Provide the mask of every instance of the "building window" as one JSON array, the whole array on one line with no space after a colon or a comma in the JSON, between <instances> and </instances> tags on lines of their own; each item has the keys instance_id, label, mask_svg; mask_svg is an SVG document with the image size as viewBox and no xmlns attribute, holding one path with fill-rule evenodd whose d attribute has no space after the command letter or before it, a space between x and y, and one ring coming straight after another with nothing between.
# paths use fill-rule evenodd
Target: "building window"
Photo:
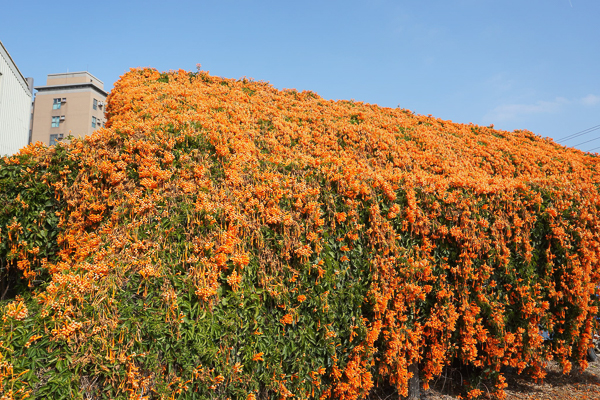
<instances>
[{"instance_id":1,"label":"building window","mask_svg":"<svg viewBox=\"0 0 600 400\"><path fill-rule=\"evenodd\" d=\"M51 127L59 127L60 117L58 116L53 116L52 118L52 122Z\"/></svg>"},{"instance_id":2,"label":"building window","mask_svg":"<svg viewBox=\"0 0 600 400\"><path fill-rule=\"evenodd\" d=\"M53 109L60 109L61 107L61 99L59 98L54 98L53 101Z\"/></svg>"},{"instance_id":3,"label":"building window","mask_svg":"<svg viewBox=\"0 0 600 400\"><path fill-rule=\"evenodd\" d=\"M97 121L96 117L93 116L92 119L92 128L96 128L96 122L97 124L96 120Z\"/></svg>"},{"instance_id":4,"label":"building window","mask_svg":"<svg viewBox=\"0 0 600 400\"><path fill-rule=\"evenodd\" d=\"M51 134L50 137L49 145L55 145L60 141L63 139L63 134Z\"/></svg>"},{"instance_id":5,"label":"building window","mask_svg":"<svg viewBox=\"0 0 600 400\"><path fill-rule=\"evenodd\" d=\"M93 109L96 110L97 110L98 103L97 99L93 99Z\"/></svg>"}]
</instances>

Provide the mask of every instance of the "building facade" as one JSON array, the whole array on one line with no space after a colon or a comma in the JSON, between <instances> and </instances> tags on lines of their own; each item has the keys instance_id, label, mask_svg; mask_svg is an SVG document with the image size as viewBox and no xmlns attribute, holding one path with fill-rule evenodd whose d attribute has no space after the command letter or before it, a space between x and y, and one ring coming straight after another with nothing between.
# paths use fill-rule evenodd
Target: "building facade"
<instances>
[{"instance_id":1,"label":"building facade","mask_svg":"<svg viewBox=\"0 0 600 400\"><path fill-rule=\"evenodd\" d=\"M33 80L31 78L25 79L19 70L1 41L0 44L0 156L11 155L17 153L19 149L27 145L29 141L30 122Z\"/></svg>"},{"instance_id":2,"label":"building facade","mask_svg":"<svg viewBox=\"0 0 600 400\"><path fill-rule=\"evenodd\" d=\"M77 137L87 136L100 127L104 126L105 120L104 112L107 93L103 87L103 82L98 79L88 72L73 72L69 73L48 74L46 86L34 87L37 91L34 102L34 107L31 140L34 143L38 141L48 145L53 145L70 135Z\"/></svg>"}]
</instances>

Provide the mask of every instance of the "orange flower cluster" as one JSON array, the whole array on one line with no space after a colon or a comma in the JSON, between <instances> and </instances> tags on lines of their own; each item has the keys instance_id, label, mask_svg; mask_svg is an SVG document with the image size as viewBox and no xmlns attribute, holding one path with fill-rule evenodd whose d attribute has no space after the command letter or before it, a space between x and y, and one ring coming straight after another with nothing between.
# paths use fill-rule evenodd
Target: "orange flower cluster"
<instances>
[{"instance_id":1,"label":"orange flower cluster","mask_svg":"<svg viewBox=\"0 0 600 400\"><path fill-rule=\"evenodd\" d=\"M489 371L500 397L505 386L500 367L529 368L536 377L543 378L542 363L555 357L568 370L574 357L582 367L596 327L600 250L600 163L597 157L560 146L526 131L505 132L417 115L402 109L392 109L351 101L327 101L311 92L280 91L263 82L216 78L203 71L193 74L181 70L164 74L152 69L135 69L122 76L108 99L106 126L84 140L73 140L68 151L82 166L75 183L69 187L64 179L55 184L56 196L67 201L59 244L59 262L46 264L52 281L37 297L43 310L54 319L54 340L98 338L87 328L101 321L110 329L114 294L135 274L141 277L138 295L161 285L169 320L177 332L185 317L177 308L178 295L164 280L164 276L180 275L206 311L216 306L224 289L239 293L242 308L247 295L267 299L283 310L280 324L302 328L303 316L328 311L329 291L316 296L299 291L303 272L315 275L314 286L330 276L340 277L332 291L344 286L343 276L366 270L370 277L363 302L370 306L361 319L352 319L349 339L343 343L329 321L317 324L324 345L332 348L329 364L315 367L299 385L299 376L272 376L272 390L285 398L294 384L300 397L328 396L354 400L367 394L378 380L387 380L407 395L410 365L418 362L425 385L454 360ZM127 386L132 395L147 389L149 378L141 376L132 362L127 362ZM251 261L260 266L255 274L264 292L242 291ZM326 253L338 248L334 268L323 261ZM263 361L268 372L267 353L255 352L247 361ZM85 304L93 304L97 311L83 325ZM11 304L4 316L28 317ZM161 262L165 254L176 254L177 266ZM230 361L236 375L245 373L239 360ZM16 221L6 228L16 238L20 231ZM554 340L545 343L539 332L550 331ZM213 390L229 384L221 374ZM469 399L483 393L476 387L469 392ZM246 398L254 398L254 387L248 386ZM194 386L180 384L180 393ZM223 358L233 350L219 349Z\"/></svg>"},{"instance_id":2,"label":"orange flower cluster","mask_svg":"<svg viewBox=\"0 0 600 400\"><path fill-rule=\"evenodd\" d=\"M15 373L13 366L5 357L5 347L3 346L3 342L0 342L0 392L2 395L2 399L11 400L22 400L30 398L32 391L26 389L23 385L22 375L30 371L27 370L20 373Z\"/></svg>"},{"instance_id":3,"label":"orange flower cluster","mask_svg":"<svg viewBox=\"0 0 600 400\"><path fill-rule=\"evenodd\" d=\"M29 313L27 307L23 302L22 298L18 297L12 302L7 305L5 309L5 313L3 316L3 320L5 321L10 318L14 319L19 321L25 319Z\"/></svg>"}]
</instances>

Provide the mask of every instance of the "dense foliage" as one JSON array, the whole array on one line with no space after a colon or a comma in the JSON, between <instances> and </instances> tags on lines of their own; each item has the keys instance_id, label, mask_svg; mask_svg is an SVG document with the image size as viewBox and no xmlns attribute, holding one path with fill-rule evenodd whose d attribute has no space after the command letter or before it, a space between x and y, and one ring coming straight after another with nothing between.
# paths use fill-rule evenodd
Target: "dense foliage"
<instances>
[{"instance_id":1,"label":"dense foliage","mask_svg":"<svg viewBox=\"0 0 600 400\"><path fill-rule=\"evenodd\" d=\"M556 358L568 373L573 361L584 369L595 326L600 248L599 223L598 158L522 131L506 132L487 127L460 124L353 101L326 101L312 92L280 91L263 82L217 78L202 71L160 73L151 69L135 69L122 76L108 98L107 125L87 138L50 148L35 144L0 162L0 270L5 291L0 326L0 387L5 399L37 398L222 399L288 398L362 398L377 384L391 384L406 395L409 365L418 363L424 386L452 362L469 366L496 383L496 396L503 397L502 366L510 366L542 378L544 361ZM471 398L481 394L477 381L466 383L465 391ZM543 341L540 331L548 331L552 340Z\"/></svg>"}]
</instances>

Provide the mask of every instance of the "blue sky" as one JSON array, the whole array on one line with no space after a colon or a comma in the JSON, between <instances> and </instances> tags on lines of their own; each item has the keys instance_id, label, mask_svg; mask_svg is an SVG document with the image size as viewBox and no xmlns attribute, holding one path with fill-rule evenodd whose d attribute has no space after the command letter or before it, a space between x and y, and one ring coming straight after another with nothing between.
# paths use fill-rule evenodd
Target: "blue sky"
<instances>
[{"instance_id":1,"label":"blue sky","mask_svg":"<svg viewBox=\"0 0 600 400\"><path fill-rule=\"evenodd\" d=\"M557 140L600 124L600 0L473 0L267 1L233 0L211 1L102 1L88 2L64 0L59 2L37 1L11 1L0 16L0 38L25 76L33 76L36 85L44 85L48 73L87 70L104 82L107 90L129 68L150 66L162 71L181 69L195 71L198 63L211 74L231 78L249 77L270 82L274 87L311 90L328 99L353 99L388 107L400 106L419 113L457 122L490 125L506 130L523 129ZM563 143L578 147L585 151L600 147L600 128Z\"/></svg>"}]
</instances>

